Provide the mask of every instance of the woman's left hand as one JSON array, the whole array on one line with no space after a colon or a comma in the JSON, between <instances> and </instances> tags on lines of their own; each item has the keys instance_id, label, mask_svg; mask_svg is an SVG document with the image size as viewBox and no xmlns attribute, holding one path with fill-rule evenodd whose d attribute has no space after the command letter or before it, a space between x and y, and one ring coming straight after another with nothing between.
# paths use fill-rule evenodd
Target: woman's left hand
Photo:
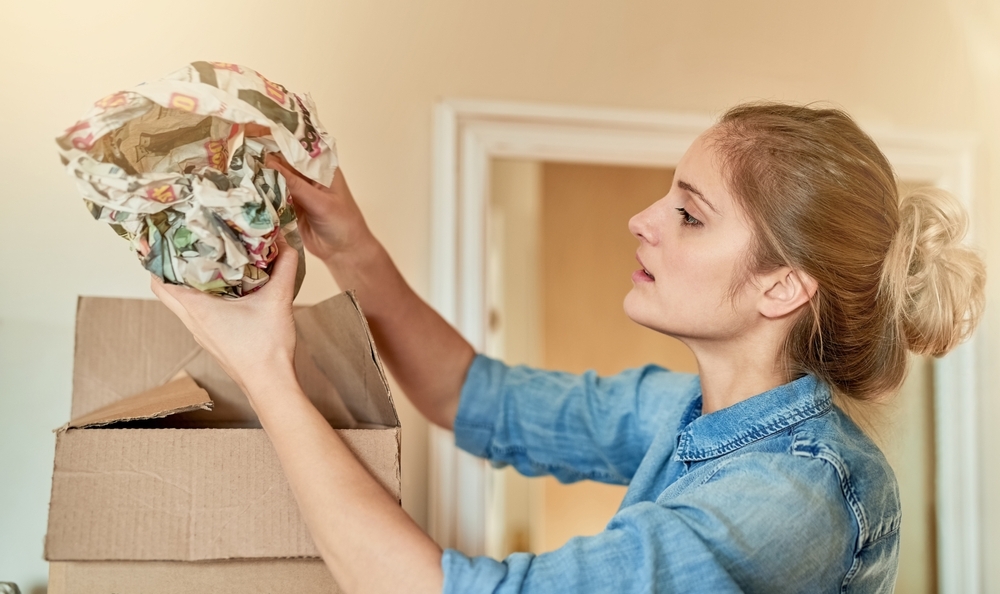
<instances>
[{"instance_id":1,"label":"woman's left hand","mask_svg":"<svg viewBox=\"0 0 1000 594\"><path fill-rule=\"evenodd\" d=\"M248 396L275 450L317 549L335 578L347 592L398 592L402 583L407 592L442 592L441 549L416 525L399 504L369 473L301 390L294 375L295 328L292 316L292 302L298 254L282 240L269 282L258 291L235 300L227 300L186 287L165 284L153 277L152 290L184 323L201 346L212 355Z\"/></svg>"},{"instance_id":2,"label":"woman's left hand","mask_svg":"<svg viewBox=\"0 0 1000 594\"><path fill-rule=\"evenodd\" d=\"M166 284L154 276L150 285L156 296L181 319L199 344L215 358L220 365L249 396L251 387L277 372L294 371L293 363L296 338L292 309L298 252L287 244L279 232L277 257L273 264L269 281L257 291L238 299L230 300L207 294L189 287Z\"/></svg>"}]
</instances>

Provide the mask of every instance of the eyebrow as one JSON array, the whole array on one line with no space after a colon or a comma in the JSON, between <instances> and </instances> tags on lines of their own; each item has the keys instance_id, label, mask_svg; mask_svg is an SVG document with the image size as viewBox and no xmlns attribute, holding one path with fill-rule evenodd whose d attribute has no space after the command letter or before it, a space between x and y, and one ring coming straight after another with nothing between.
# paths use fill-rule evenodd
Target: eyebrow
<instances>
[{"instance_id":1,"label":"eyebrow","mask_svg":"<svg viewBox=\"0 0 1000 594\"><path fill-rule=\"evenodd\" d=\"M702 200L713 211L717 214L721 214L711 202L707 200L704 196L700 191L690 184L682 180L678 180L678 187L689 192L693 194Z\"/></svg>"}]
</instances>

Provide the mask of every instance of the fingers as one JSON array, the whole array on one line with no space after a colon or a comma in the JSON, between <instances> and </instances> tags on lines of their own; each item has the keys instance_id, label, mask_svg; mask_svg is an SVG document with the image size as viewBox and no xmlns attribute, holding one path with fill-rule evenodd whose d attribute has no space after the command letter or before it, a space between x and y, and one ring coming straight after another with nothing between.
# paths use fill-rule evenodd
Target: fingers
<instances>
[{"instance_id":1,"label":"fingers","mask_svg":"<svg viewBox=\"0 0 1000 594\"><path fill-rule=\"evenodd\" d=\"M321 213L325 205L328 205L333 198L332 192L327 188L302 177L293 170L284 168L279 165L274 168L284 176L287 188L294 199L292 202L298 216L304 212L307 216Z\"/></svg>"},{"instance_id":2,"label":"fingers","mask_svg":"<svg viewBox=\"0 0 1000 594\"><path fill-rule=\"evenodd\" d=\"M281 154L277 153L267 153L264 163L266 167L274 169L286 169L290 168L287 162Z\"/></svg>"},{"instance_id":3,"label":"fingers","mask_svg":"<svg viewBox=\"0 0 1000 594\"><path fill-rule=\"evenodd\" d=\"M154 275L151 275L151 288L156 296L183 321L190 319L189 310L199 307L199 303L214 303L219 297L205 293L192 287L166 283Z\"/></svg>"},{"instance_id":4,"label":"fingers","mask_svg":"<svg viewBox=\"0 0 1000 594\"><path fill-rule=\"evenodd\" d=\"M176 304L176 299L173 299L172 295L168 294L163 281L153 274L150 274L150 288L156 297L170 307L169 301Z\"/></svg>"},{"instance_id":5,"label":"fingers","mask_svg":"<svg viewBox=\"0 0 1000 594\"><path fill-rule=\"evenodd\" d=\"M268 284L274 283L286 290L290 294L294 292L294 284L297 272L299 255L298 251L288 244L282 233L279 232L276 241L278 249L278 253L272 265L271 278Z\"/></svg>"},{"instance_id":6,"label":"fingers","mask_svg":"<svg viewBox=\"0 0 1000 594\"><path fill-rule=\"evenodd\" d=\"M319 189L325 189L326 187L319 183L303 175L285 160L283 156L271 152L265 159L265 166L269 167L278 171L285 177L286 181L290 188L294 185L302 184L311 187Z\"/></svg>"},{"instance_id":7,"label":"fingers","mask_svg":"<svg viewBox=\"0 0 1000 594\"><path fill-rule=\"evenodd\" d=\"M182 320L186 322L187 313L181 302L176 298L171 286L165 283L156 276L151 274L151 281L150 286L155 296L169 309Z\"/></svg>"}]
</instances>

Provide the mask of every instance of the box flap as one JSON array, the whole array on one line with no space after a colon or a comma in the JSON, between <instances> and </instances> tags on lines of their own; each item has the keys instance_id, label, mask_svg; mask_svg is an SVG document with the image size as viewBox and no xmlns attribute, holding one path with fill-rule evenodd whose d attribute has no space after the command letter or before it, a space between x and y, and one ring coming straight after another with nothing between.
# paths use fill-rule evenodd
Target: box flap
<instances>
[{"instance_id":1,"label":"box flap","mask_svg":"<svg viewBox=\"0 0 1000 594\"><path fill-rule=\"evenodd\" d=\"M399 426L399 420L392 401L388 383L365 317L353 292L348 292L295 313L299 335L309 347L311 358L320 372L337 388L353 418L360 423L388 426Z\"/></svg>"},{"instance_id":2,"label":"box flap","mask_svg":"<svg viewBox=\"0 0 1000 594\"><path fill-rule=\"evenodd\" d=\"M172 414L197 410L212 410L213 404L207 392L198 386L187 372L181 371L170 382L135 395L110 404L69 422L63 429L102 426L117 422L161 418Z\"/></svg>"},{"instance_id":3,"label":"box flap","mask_svg":"<svg viewBox=\"0 0 1000 594\"><path fill-rule=\"evenodd\" d=\"M72 419L81 419L132 396L164 385L180 371L185 371L207 392L214 404L214 412L200 409L174 414L165 423L193 425L252 426L259 422L239 387L196 342L176 316L157 300L81 297L78 303L73 378ZM381 365L365 320L353 295L341 294L318 304L294 310L298 338L295 365L304 392L336 429L356 427L359 423L390 426L399 424Z\"/></svg>"}]
</instances>

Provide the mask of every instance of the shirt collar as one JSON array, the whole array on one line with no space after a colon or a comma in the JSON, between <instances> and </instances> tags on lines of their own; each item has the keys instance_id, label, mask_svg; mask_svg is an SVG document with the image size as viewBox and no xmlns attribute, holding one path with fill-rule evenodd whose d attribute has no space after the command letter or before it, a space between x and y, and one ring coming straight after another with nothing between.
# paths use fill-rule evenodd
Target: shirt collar
<instances>
[{"instance_id":1,"label":"shirt collar","mask_svg":"<svg viewBox=\"0 0 1000 594\"><path fill-rule=\"evenodd\" d=\"M812 375L807 375L798 379L709 414L701 415L702 400L700 390L683 417L676 450L677 458L683 461L697 461L724 455L748 444L779 432L803 420L826 412L832 407L829 388Z\"/></svg>"}]
</instances>

